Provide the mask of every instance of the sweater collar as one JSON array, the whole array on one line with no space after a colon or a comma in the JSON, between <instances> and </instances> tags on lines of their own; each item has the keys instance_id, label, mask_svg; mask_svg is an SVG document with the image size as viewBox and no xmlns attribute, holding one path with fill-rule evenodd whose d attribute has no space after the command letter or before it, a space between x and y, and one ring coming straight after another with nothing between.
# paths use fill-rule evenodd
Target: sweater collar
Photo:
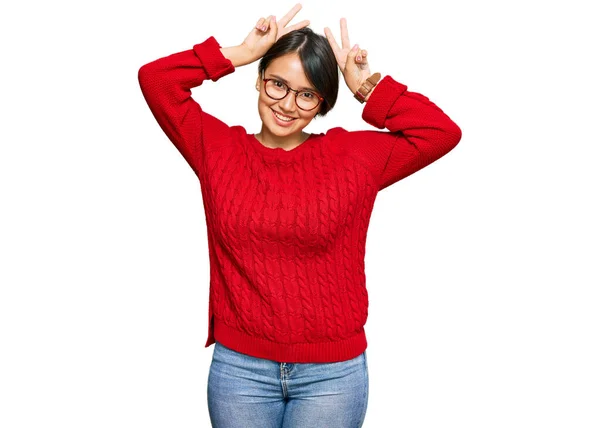
<instances>
[{"instance_id":1,"label":"sweater collar","mask_svg":"<svg viewBox=\"0 0 600 428\"><path fill-rule=\"evenodd\" d=\"M311 133L305 141L292 149L288 150L279 147L275 148L268 147L264 145L256 138L255 134L248 134L249 143L259 156L264 159L272 161L286 163L293 162L302 157L304 153L309 152L311 148L319 144L320 141L323 134L317 134Z\"/></svg>"}]
</instances>

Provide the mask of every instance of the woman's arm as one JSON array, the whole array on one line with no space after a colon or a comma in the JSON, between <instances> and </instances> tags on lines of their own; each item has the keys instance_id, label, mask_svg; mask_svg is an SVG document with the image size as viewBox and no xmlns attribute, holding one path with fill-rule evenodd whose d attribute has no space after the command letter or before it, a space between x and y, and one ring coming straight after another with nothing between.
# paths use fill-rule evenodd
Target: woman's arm
<instances>
[{"instance_id":1,"label":"woman's arm","mask_svg":"<svg viewBox=\"0 0 600 428\"><path fill-rule=\"evenodd\" d=\"M368 123L379 129L387 128L390 132L370 131L349 132L340 127L330 130L331 136L339 142L339 149L352 154L363 161L372 172L378 183L378 191L383 189L413 173L440 158L457 145L461 138L461 130L444 112L426 97L418 93L407 91L406 85L398 82L386 75L366 96L362 117ZM358 44L351 45L345 18L340 18L340 25L342 40L342 48L338 44L329 27L324 29L348 88L354 94L371 75L366 50L360 49Z\"/></svg>"},{"instance_id":2,"label":"woman's arm","mask_svg":"<svg viewBox=\"0 0 600 428\"><path fill-rule=\"evenodd\" d=\"M149 107L160 126L187 161L198 176L203 152L221 147L220 141L227 140L230 130L229 126L204 111L191 97L191 88L201 85L204 80L209 79L216 81L221 77L231 73L239 66L251 63L262 57L278 39L291 31L310 25L308 19L293 25L287 25L303 6L297 3L278 23L272 14L266 19L261 17L243 42L238 46L222 48L214 38L210 37L202 43L194 45L192 49L167 56L146 64L139 69L138 78L142 92Z\"/></svg>"},{"instance_id":3,"label":"woman's arm","mask_svg":"<svg viewBox=\"0 0 600 428\"><path fill-rule=\"evenodd\" d=\"M425 96L415 92L408 91L407 86L396 81L391 76L385 76L371 92L363 110L362 119L379 129L386 128L390 132L372 131L361 131L367 134L356 134L356 138L367 139L366 143L380 153L380 160L375 164L379 183L379 191L425 167L451 151L460 141L462 134L461 129L436 105Z\"/></svg>"},{"instance_id":4,"label":"woman's arm","mask_svg":"<svg viewBox=\"0 0 600 428\"><path fill-rule=\"evenodd\" d=\"M220 48L222 55L226 58L230 60L235 68L254 62L249 53L247 48L242 45L237 46Z\"/></svg>"},{"instance_id":5,"label":"woman's arm","mask_svg":"<svg viewBox=\"0 0 600 428\"><path fill-rule=\"evenodd\" d=\"M339 151L351 154L355 159L359 159L371 172L377 183L379 191L421 169L443 156L458 144L461 138L461 129L436 105L426 97L418 93L408 91L405 85L386 75L372 90L368 95L365 102L362 117L366 122L381 130L386 127L387 131L374 131L370 130L348 131L340 127L333 128L328 133Z\"/></svg>"},{"instance_id":6,"label":"woman's arm","mask_svg":"<svg viewBox=\"0 0 600 428\"><path fill-rule=\"evenodd\" d=\"M139 69L138 79L142 93L151 111L161 128L197 174L203 150L218 140L229 136L230 127L226 124L202 110L200 106L191 96L191 88L199 86L207 79L214 81L234 71L235 67L231 60L224 56L218 43L213 36L201 43L194 45L192 49L166 56L144 65ZM243 58L236 48L224 48L237 62Z\"/></svg>"}]
</instances>

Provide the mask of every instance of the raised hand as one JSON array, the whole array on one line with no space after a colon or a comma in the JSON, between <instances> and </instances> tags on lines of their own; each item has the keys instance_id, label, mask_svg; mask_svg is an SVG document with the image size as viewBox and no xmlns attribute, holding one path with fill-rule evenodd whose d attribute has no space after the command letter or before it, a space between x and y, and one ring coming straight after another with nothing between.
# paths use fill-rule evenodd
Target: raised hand
<instances>
[{"instance_id":1,"label":"raised hand","mask_svg":"<svg viewBox=\"0 0 600 428\"><path fill-rule=\"evenodd\" d=\"M325 34L329 43L332 48L336 58L337 63L344 77L345 82L352 93L355 93L366 79L371 76L369 65L366 57L368 52L359 48L358 43L352 47L349 39L346 19L341 17L340 23L342 46L340 49L330 29L325 26Z\"/></svg>"},{"instance_id":2,"label":"raised hand","mask_svg":"<svg viewBox=\"0 0 600 428\"><path fill-rule=\"evenodd\" d=\"M249 58L254 61L262 57L275 42L284 35L294 30L300 29L309 25L311 23L307 20L304 20L299 23L289 26L287 26L294 17L301 9L302 5L298 3L282 18L277 23L275 16L271 15L266 18L260 18L255 27L245 39L241 46L246 48Z\"/></svg>"}]
</instances>

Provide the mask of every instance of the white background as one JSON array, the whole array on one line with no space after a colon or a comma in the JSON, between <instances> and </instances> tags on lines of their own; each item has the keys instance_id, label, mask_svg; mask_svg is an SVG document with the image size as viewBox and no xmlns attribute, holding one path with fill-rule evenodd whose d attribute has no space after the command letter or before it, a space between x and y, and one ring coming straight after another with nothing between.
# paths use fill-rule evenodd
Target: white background
<instances>
[{"instance_id":1,"label":"white background","mask_svg":"<svg viewBox=\"0 0 600 428\"><path fill-rule=\"evenodd\" d=\"M379 193L370 223L366 263L370 303L367 327L370 392L365 427L590 428L600 426L600 368L598 156L599 84L597 15L591 12L591 2L422 0L409 2L306 0L294 22L309 18L314 32L330 26L340 43L339 18L347 17L350 40L369 51L371 70L387 74L433 100L463 129L463 139L449 155ZM209 265L202 198L196 176L155 122L138 88L137 69L154 59L187 49L213 35L223 47L240 44L261 16L286 14L294 2L171 1L31 2L1 6L0 240L0 427L209 427L205 388L213 347L204 348L207 330ZM205 110L231 125L240 124L253 133L260 130L255 84L257 62L192 91ZM339 103L327 117L310 124L306 131L317 133L338 125L350 130L374 129L361 119L362 108L341 80Z\"/></svg>"}]
</instances>

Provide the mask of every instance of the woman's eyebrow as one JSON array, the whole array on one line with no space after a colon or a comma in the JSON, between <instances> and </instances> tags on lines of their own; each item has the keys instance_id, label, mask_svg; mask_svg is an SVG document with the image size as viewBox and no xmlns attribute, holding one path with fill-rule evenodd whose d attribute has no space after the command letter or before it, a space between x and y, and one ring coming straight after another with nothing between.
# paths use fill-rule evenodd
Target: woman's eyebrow
<instances>
[{"instance_id":1,"label":"woman's eyebrow","mask_svg":"<svg viewBox=\"0 0 600 428\"><path fill-rule=\"evenodd\" d=\"M270 76L278 79L289 85L289 83L287 80L280 76L272 73L270 73ZM308 87L301 87L297 89L306 89L311 91L316 92L316 89Z\"/></svg>"}]
</instances>

